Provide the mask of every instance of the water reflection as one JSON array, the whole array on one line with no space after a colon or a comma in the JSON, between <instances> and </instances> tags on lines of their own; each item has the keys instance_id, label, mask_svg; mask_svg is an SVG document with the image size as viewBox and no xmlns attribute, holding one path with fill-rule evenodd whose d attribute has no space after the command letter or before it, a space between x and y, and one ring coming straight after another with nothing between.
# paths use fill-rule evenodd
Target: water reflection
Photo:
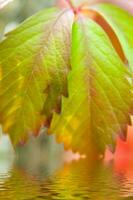
<instances>
[{"instance_id":1,"label":"water reflection","mask_svg":"<svg viewBox=\"0 0 133 200\"><path fill-rule=\"evenodd\" d=\"M3 186L5 182L5 181L9 179L11 175L12 167L14 160L14 155L13 146L12 148L10 141L9 143L9 138L7 136L3 136L2 138L1 133L1 128L0 131L0 193L3 189Z\"/></svg>"},{"instance_id":2,"label":"water reflection","mask_svg":"<svg viewBox=\"0 0 133 200\"><path fill-rule=\"evenodd\" d=\"M111 162L107 161L108 162L99 161L95 162L91 162L86 159L78 160L78 155L75 157L78 161L72 161L72 159L66 159L69 163L65 163L63 159L64 155L62 146L55 145L55 141L50 140L50 141L42 145L40 145L39 141L42 142L42 138L38 139L31 139L28 144L23 147L19 147L17 151L18 152L15 159L9 159L9 156L0 157L0 200L50 200L54 199L59 200L128 200L133 198L133 161L125 160L115 159ZM65 155L65 157L71 156L70 152ZM35 150L36 151L32 150L34 145ZM39 143L39 149L37 146Z\"/></svg>"},{"instance_id":3,"label":"water reflection","mask_svg":"<svg viewBox=\"0 0 133 200\"><path fill-rule=\"evenodd\" d=\"M120 195L119 182L116 176L113 175L112 168L104 166L103 164L99 162L94 164L90 166L90 164L86 159L80 161L74 162L70 164L66 164L60 169L56 170L48 177L43 179L39 176L36 176L34 172L32 173L29 174L16 166L12 170L9 177L7 172L7 178L4 182L0 181L0 199L8 200L17 200L21 199L30 200L52 199L67 200L80 200L84 199L99 200L120 200ZM46 167L48 164L46 162ZM1 179L2 181L2 176Z\"/></svg>"}]
</instances>

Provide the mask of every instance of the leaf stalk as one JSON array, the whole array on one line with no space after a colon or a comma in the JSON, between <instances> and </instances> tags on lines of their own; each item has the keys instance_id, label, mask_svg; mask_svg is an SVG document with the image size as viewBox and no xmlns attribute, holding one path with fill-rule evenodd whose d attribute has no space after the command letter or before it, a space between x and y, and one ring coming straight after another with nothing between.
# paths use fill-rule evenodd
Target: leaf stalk
<instances>
[{"instance_id":1,"label":"leaf stalk","mask_svg":"<svg viewBox=\"0 0 133 200\"><path fill-rule=\"evenodd\" d=\"M73 4L71 0L65 0L73 10L75 9Z\"/></svg>"},{"instance_id":2,"label":"leaf stalk","mask_svg":"<svg viewBox=\"0 0 133 200\"><path fill-rule=\"evenodd\" d=\"M81 7L76 8L73 4L72 1L73 0L65 0L73 11L75 15L80 12L81 8Z\"/></svg>"}]
</instances>

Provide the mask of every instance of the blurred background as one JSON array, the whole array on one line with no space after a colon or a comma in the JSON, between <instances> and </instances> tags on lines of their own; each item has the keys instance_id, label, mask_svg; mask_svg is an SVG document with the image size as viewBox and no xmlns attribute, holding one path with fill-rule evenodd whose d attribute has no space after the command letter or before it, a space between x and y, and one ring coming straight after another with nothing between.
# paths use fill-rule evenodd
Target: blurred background
<instances>
[{"instance_id":1,"label":"blurred background","mask_svg":"<svg viewBox=\"0 0 133 200\"><path fill-rule=\"evenodd\" d=\"M14 0L6 6L1 10L0 11L0 32L2 37L3 32L8 31L11 29L15 28L15 26L16 26L23 21L28 17L30 16L41 9L48 7L55 4L55 0ZM3 0L0 0L0 2L3 2Z\"/></svg>"}]
</instances>

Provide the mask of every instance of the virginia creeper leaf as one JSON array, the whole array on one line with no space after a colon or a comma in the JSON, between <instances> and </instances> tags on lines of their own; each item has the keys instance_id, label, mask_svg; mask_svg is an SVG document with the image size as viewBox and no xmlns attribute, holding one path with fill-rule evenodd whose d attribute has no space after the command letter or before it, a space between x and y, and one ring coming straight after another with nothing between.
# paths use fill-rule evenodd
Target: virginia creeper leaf
<instances>
[{"instance_id":1,"label":"virginia creeper leaf","mask_svg":"<svg viewBox=\"0 0 133 200\"><path fill-rule=\"evenodd\" d=\"M56 7L48 10L44 10L32 17L15 30L5 36L6 37L0 45L0 70L1 74L0 79L0 122L2 123L4 131L9 133L12 140L15 144L26 139L28 134L29 133L36 132L39 126L46 122L49 118L54 109L56 109L59 97L59 95L66 93L66 77L70 64L69 65L70 43L70 34L73 17L73 13L67 10L59 11ZM45 111L45 115L42 114L43 107Z\"/></svg>"},{"instance_id":2,"label":"virginia creeper leaf","mask_svg":"<svg viewBox=\"0 0 133 200\"><path fill-rule=\"evenodd\" d=\"M29 133L36 133L41 125L51 125L48 132L57 134L57 140L64 143L66 148L71 148L76 151L89 154L95 151L104 152L106 145L115 146L116 134L120 135L126 132L127 125L130 121L129 113L131 110L133 101L132 94L132 84L130 80L133 75L125 64L126 56L129 62L129 65L132 69L133 63L132 55L133 51L132 27L133 21L132 16L128 14L124 11L112 5L99 5L90 8L92 16L88 15L88 10L83 11L78 8L74 8L61 10L54 8L42 11L25 22L15 30L7 34L5 39L0 43L0 123L2 124L4 132L8 132L14 144L25 140ZM98 12L107 22L101 25L96 19L94 10ZM111 26L111 33L115 33L115 42L106 30L107 23ZM114 44L116 42L120 43L118 45ZM124 22L125 19L129 26Z\"/></svg>"},{"instance_id":3,"label":"virginia creeper leaf","mask_svg":"<svg viewBox=\"0 0 133 200\"><path fill-rule=\"evenodd\" d=\"M62 98L62 109L60 114L54 114L53 120L52 120L50 132L57 134L58 141L63 141L66 148L73 148L75 151L78 150L83 153L90 152L94 145L100 152L103 152L106 146L115 144L116 133L120 134L125 131L126 125L129 121L129 113L132 100L130 81L128 79L130 76L128 69L123 63L114 49L108 37L104 31L100 26L90 19L82 16L73 24L72 43L72 52L71 63L72 69L68 76L68 98Z\"/></svg>"}]
</instances>

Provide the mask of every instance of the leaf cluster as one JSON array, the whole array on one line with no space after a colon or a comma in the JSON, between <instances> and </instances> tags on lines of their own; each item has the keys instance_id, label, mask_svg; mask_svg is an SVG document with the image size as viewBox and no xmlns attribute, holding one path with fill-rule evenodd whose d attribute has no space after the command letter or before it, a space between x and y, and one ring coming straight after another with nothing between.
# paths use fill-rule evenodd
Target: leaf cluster
<instances>
[{"instance_id":1,"label":"leaf cluster","mask_svg":"<svg viewBox=\"0 0 133 200\"><path fill-rule=\"evenodd\" d=\"M133 99L132 92L133 49L133 17L129 14L116 6L109 4L100 4L91 6L83 5L77 8L68 8L64 9L52 8L43 10L30 18L23 23L16 29L6 35L4 40L0 44L0 121L4 132L9 134L12 141L15 144L26 141L29 134L37 135L41 127L46 126L49 133L55 133L59 142L63 142L66 149L71 148L75 151L79 151L83 153L91 154L95 152L104 152L106 146L110 146L114 149L117 135L125 139L127 126L131 124L130 119L130 114L132 110Z\"/></svg>"}]
</instances>

